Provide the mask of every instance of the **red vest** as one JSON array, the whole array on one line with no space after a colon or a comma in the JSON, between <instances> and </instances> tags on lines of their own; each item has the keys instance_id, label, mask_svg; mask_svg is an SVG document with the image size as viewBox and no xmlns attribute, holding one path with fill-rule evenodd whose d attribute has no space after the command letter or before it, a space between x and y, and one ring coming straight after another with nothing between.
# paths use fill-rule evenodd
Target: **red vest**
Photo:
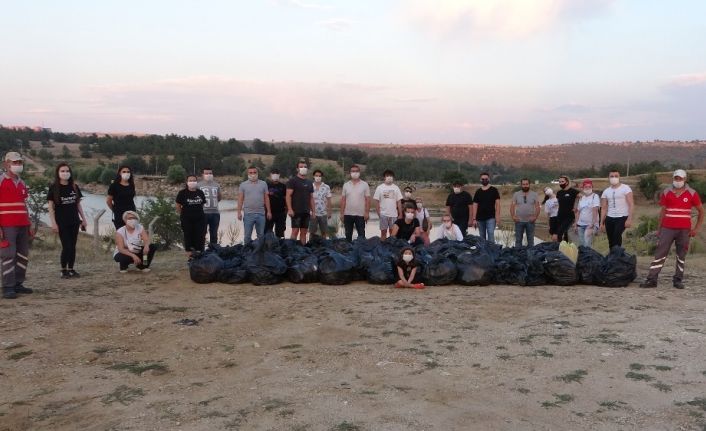
<instances>
[{"instance_id":1,"label":"red vest","mask_svg":"<svg viewBox=\"0 0 706 431\"><path fill-rule=\"evenodd\" d=\"M662 226L666 228L675 229L692 229L691 215L693 207L697 207L701 205L700 198L696 191L687 185L682 193L678 196L674 193L672 188L666 189L662 194L660 200L660 204L666 209L662 221Z\"/></svg>"},{"instance_id":2,"label":"red vest","mask_svg":"<svg viewBox=\"0 0 706 431\"><path fill-rule=\"evenodd\" d=\"M14 181L3 174L1 177L0 188L0 227L9 227L30 226L29 216L25 201L28 196L28 191L26 186L22 180L19 180L16 185Z\"/></svg>"}]
</instances>

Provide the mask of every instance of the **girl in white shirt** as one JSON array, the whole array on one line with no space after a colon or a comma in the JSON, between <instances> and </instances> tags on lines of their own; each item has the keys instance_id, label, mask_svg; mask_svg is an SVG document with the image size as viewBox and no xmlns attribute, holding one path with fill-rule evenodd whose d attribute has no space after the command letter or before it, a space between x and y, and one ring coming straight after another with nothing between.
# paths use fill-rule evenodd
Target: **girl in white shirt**
<instances>
[{"instance_id":1,"label":"girl in white shirt","mask_svg":"<svg viewBox=\"0 0 706 431\"><path fill-rule=\"evenodd\" d=\"M442 216L442 221L441 225L437 228L438 235L438 239L446 239L454 241L463 241L463 235L459 227L455 224L454 224L450 215L446 214L447 215Z\"/></svg>"},{"instance_id":2,"label":"girl in white shirt","mask_svg":"<svg viewBox=\"0 0 706 431\"><path fill-rule=\"evenodd\" d=\"M431 218L430 218L428 210L424 207L422 199L418 198L416 200L416 218L418 219L421 230L421 237L426 247L430 244L429 232L432 230ZM426 219L426 225L424 224Z\"/></svg>"},{"instance_id":3,"label":"girl in white shirt","mask_svg":"<svg viewBox=\"0 0 706 431\"><path fill-rule=\"evenodd\" d=\"M558 237L557 233L558 229L558 214L559 204L554 192L551 188L547 187L544 191L545 195L545 198L543 202L544 206L544 210L548 217L549 227L549 232L551 236L553 241L558 241Z\"/></svg>"},{"instance_id":4,"label":"girl in white shirt","mask_svg":"<svg viewBox=\"0 0 706 431\"><path fill-rule=\"evenodd\" d=\"M600 200L597 194L593 193L593 185L591 180L585 179L582 185L582 195L577 205L578 216L574 226L575 231L578 235L579 239L579 245L591 247L594 235L598 232L599 222L598 209L600 206Z\"/></svg>"}]
</instances>

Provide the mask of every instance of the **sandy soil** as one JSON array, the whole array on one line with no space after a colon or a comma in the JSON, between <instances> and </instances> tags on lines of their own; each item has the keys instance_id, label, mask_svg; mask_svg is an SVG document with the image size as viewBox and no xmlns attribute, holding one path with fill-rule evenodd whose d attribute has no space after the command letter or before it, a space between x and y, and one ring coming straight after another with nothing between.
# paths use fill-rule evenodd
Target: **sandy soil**
<instances>
[{"instance_id":1,"label":"sandy soil","mask_svg":"<svg viewBox=\"0 0 706 431\"><path fill-rule=\"evenodd\" d=\"M269 287L191 284L181 254L159 254L153 273L118 274L107 256L97 258L80 280L58 280L55 253L34 254L29 280L36 293L14 301L0 300L0 430L238 430L599 430L706 429L706 263L703 257L689 261L686 291L671 289L669 267L657 290L586 287L436 287L418 291L360 284L337 286L283 284ZM649 258L640 258L640 272L643 276ZM193 319L195 326L179 324L182 319Z\"/></svg>"}]
</instances>

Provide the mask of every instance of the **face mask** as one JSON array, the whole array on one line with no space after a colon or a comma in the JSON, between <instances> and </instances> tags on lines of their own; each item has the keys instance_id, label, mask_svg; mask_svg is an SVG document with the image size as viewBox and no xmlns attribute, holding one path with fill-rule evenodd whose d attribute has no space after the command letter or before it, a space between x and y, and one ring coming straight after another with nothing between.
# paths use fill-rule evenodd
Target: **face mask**
<instances>
[{"instance_id":1,"label":"face mask","mask_svg":"<svg viewBox=\"0 0 706 431\"><path fill-rule=\"evenodd\" d=\"M254 181L257 180L258 176L257 174L248 174L248 178L250 181Z\"/></svg>"},{"instance_id":2,"label":"face mask","mask_svg":"<svg viewBox=\"0 0 706 431\"><path fill-rule=\"evenodd\" d=\"M568 188L568 183L563 183L559 184L560 186L560 188L565 189L567 186Z\"/></svg>"},{"instance_id":3,"label":"face mask","mask_svg":"<svg viewBox=\"0 0 706 431\"><path fill-rule=\"evenodd\" d=\"M617 177L610 177L609 180L610 184L613 185L618 185L620 181L621 180Z\"/></svg>"},{"instance_id":4,"label":"face mask","mask_svg":"<svg viewBox=\"0 0 706 431\"><path fill-rule=\"evenodd\" d=\"M685 183L684 181L675 181L677 180L673 181L673 186L678 189L684 187Z\"/></svg>"},{"instance_id":5,"label":"face mask","mask_svg":"<svg viewBox=\"0 0 706 431\"><path fill-rule=\"evenodd\" d=\"M322 182L322 177L318 176L317 176L315 177L314 178L315 182L319 183Z\"/></svg>"},{"instance_id":6,"label":"face mask","mask_svg":"<svg viewBox=\"0 0 706 431\"><path fill-rule=\"evenodd\" d=\"M411 192L405 192L404 194L406 198L411 198L412 194Z\"/></svg>"},{"instance_id":7,"label":"face mask","mask_svg":"<svg viewBox=\"0 0 706 431\"><path fill-rule=\"evenodd\" d=\"M71 173L69 172L59 172L59 178L62 180L69 180L71 177Z\"/></svg>"},{"instance_id":8,"label":"face mask","mask_svg":"<svg viewBox=\"0 0 706 431\"><path fill-rule=\"evenodd\" d=\"M417 203L416 205L418 209L422 209L423 208L423 204L421 203Z\"/></svg>"},{"instance_id":9,"label":"face mask","mask_svg":"<svg viewBox=\"0 0 706 431\"><path fill-rule=\"evenodd\" d=\"M189 181L188 183L187 181L187 185L189 189L195 189L197 185L197 182L193 181Z\"/></svg>"},{"instance_id":10,"label":"face mask","mask_svg":"<svg viewBox=\"0 0 706 431\"><path fill-rule=\"evenodd\" d=\"M407 263L411 262L413 259L413 255L409 254L404 254L402 257L403 261L405 261Z\"/></svg>"},{"instance_id":11,"label":"face mask","mask_svg":"<svg viewBox=\"0 0 706 431\"><path fill-rule=\"evenodd\" d=\"M545 190L545 195L547 196L551 196L553 195L553 191L551 190Z\"/></svg>"},{"instance_id":12,"label":"face mask","mask_svg":"<svg viewBox=\"0 0 706 431\"><path fill-rule=\"evenodd\" d=\"M448 222L444 222L444 226L448 229L452 229L451 228L453 224L451 221L446 221Z\"/></svg>"},{"instance_id":13,"label":"face mask","mask_svg":"<svg viewBox=\"0 0 706 431\"><path fill-rule=\"evenodd\" d=\"M359 179L360 176L360 172L351 172L350 175L351 178L354 179Z\"/></svg>"},{"instance_id":14,"label":"face mask","mask_svg":"<svg viewBox=\"0 0 706 431\"><path fill-rule=\"evenodd\" d=\"M522 187L522 191L525 192L527 192L531 189L528 187Z\"/></svg>"},{"instance_id":15,"label":"face mask","mask_svg":"<svg viewBox=\"0 0 706 431\"><path fill-rule=\"evenodd\" d=\"M298 169L299 175L304 176L306 176L308 172L308 168L304 167Z\"/></svg>"},{"instance_id":16,"label":"face mask","mask_svg":"<svg viewBox=\"0 0 706 431\"><path fill-rule=\"evenodd\" d=\"M484 187L485 186L489 184L489 179L481 179L481 183Z\"/></svg>"},{"instance_id":17,"label":"face mask","mask_svg":"<svg viewBox=\"0 0 706 431\"><path fill-rule=\"evenodd\" d=\"M389 176L385 177L385 183L387 184L391 184L393 182L394 178L392 176Z\"/></svg>"},{"instance_id":18,"label":"face mask","mask_svg":"<svg viewBox=\"0 0 706 431\"><path fill-rule=\"evenodd\" d=\"M205 181L213 181L214 176L211 174L205 174L204 177Z\"/></svg>"},{"instance_id":19,"label":"face mask","mask_svg":"<svg viewBox=\"0 0 706 431\"><path fill-rule=\"evenodd\" d=\"M131 175L130 173L121 173L121 179L124 181L128 181L130 179Z\"/></svg>"},{"instance_id":20,"label":"face mask","mask_svg":"<svg viewBox=\"0 0 706 431\"><path fill-rule=\"evenodd\" d=\"M414 219L415 215L414 213L407 212L406 214L405 212L405 218L408 220L410 220Z\"/></svg>"},{"instance_id":21,"label":"face mask","mask_svg":"<svg viewBox=\"0 0 706 431\"><path fill-rule=\"evenodd\" d=\"M271 177L272 181L278 181L280 179L280 175L278 174L271 174Z\"/></svg>"},{"instance_id":22,"label":"face mask","mask_svg":"<svg viewBox=\"0 0 706 431\"><path fill-rule=\"evenodd\" d=\"M133 229L137 226L138 222L136 219L129 219L126 221L126 225Z\"/></svg>"},{"instance_id":23,"label":"face mask","mask_svg":"<svg viewBox=\"0 0 706 431\"><path fill-rule=\"evenodd\" d=\"M583 191L584 195L588 196L592 194L593 190L591 189L584 189Z\"/></svg>"},{"instance_id":24,"label":"face mask","mask_svg":"<svg viewBox=\"0 0 706 431\"><path fill-rule=\"evenodd\" d=\"M459 194L461 192L461 188L459 187L454 187L453 190L455 194Z\"/></svg>"},{"instance_id":25,"label":"face mask","mask_svg":"<svg viewBox=\"0 0 706 431\"><path fill-rule=\"evenodd\" d=\"M15 174L19 174L23 172L23 165L11 165L10 170Z\"/></svg>"}]
</instances>

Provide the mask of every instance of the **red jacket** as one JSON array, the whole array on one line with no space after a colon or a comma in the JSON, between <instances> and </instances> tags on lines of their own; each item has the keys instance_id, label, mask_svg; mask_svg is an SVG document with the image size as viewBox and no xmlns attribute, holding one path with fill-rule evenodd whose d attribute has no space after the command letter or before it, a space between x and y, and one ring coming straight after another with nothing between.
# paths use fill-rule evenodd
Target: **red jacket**
<instances>
[{"instance_id":1,"label":"red jacket","mask_svg":"<svg viewBox=\"0 0 706 431\"><path fill-rule=\"evenodd\" d=\"M24 182L20 179L16 182L6 175L2 175L0 183L0 227L11 227L30 226L29 214L25 202L28 196L28 191Z\"/></svg>"}]
</instances>

